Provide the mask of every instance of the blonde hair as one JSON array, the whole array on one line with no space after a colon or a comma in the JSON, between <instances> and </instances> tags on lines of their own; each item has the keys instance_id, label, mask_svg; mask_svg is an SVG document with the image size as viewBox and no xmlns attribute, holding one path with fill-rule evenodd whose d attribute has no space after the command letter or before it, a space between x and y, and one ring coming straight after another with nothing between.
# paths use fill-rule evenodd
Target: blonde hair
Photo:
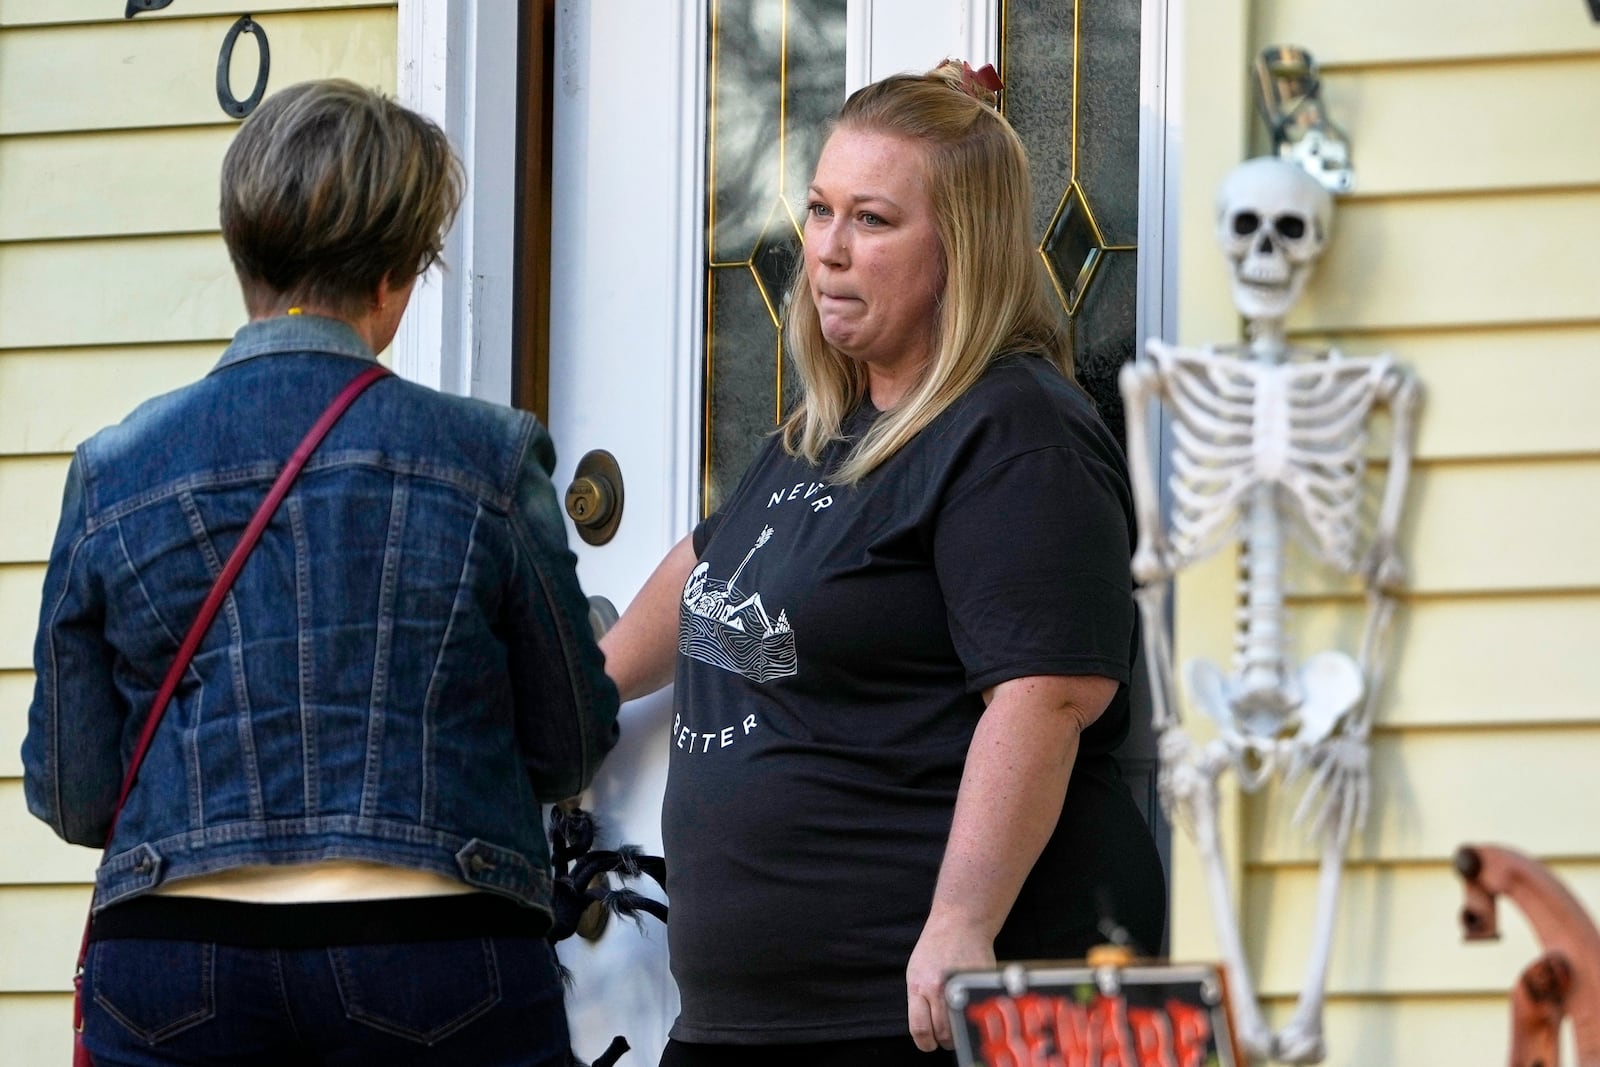
<instances>
[{"instance_id":1,"label":"blonde hair","mask_svg":"<svg viewBox=\"0 0 1600 1067\"><path fill-rule=\"evenodd\" d=\"M924 75L895 75L852 93L832 128L904 137L920 145L946 275L936 325L935 350L916 385L862 437L831 479L852 485L887 460L969 389L998 355L1019 350L1051 359L1070 377L1072 370L1069 341L1030 234L1032 194L1026 151L1012 127L994 108L963 64L950 60ZM866 369L825 342L803 267L790 286L785 339L803 386L803 399L780 428L785 449L816 464L826 444L839 438L842 420L866 397Z\"/></svg>"},{"instance_id":2,"label":"blonde hair","mask_svg":"<svg viewBox=\"0 0 1600 1067\"><path fill-rule=\"evenodd\" d=\"M295 84L272 95L244 122L229 147L222 164L220 214L223 237L252 315L284 302L323 304L358 313L387 276L397 281L423 272L439 258L444 236L461 202L465 174L438 125L376 92L339 78Z\"/></svg>"}]
</instances>

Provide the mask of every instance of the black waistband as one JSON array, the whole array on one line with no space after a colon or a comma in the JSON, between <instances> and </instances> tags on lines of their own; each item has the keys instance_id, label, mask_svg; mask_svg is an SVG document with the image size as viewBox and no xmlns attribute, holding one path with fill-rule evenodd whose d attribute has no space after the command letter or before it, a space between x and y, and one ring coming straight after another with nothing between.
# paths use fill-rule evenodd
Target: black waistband
<instances>
[{"instance_id":1,"label":"black waistband","mask_svg":"<svg viewBox=\"0 0 1600 1067\"><path fill-rule=\"evenodd\" d=\"M404 943L484 937L544 937L550 926L550 917L541 909L525 907L505 896L481 893L361 901L278 904L251 903L204 898L145 895L105 908L93 917L90 939L188 940L251 948L318 948L333 945Z\"/></svg>"}]
</instances>

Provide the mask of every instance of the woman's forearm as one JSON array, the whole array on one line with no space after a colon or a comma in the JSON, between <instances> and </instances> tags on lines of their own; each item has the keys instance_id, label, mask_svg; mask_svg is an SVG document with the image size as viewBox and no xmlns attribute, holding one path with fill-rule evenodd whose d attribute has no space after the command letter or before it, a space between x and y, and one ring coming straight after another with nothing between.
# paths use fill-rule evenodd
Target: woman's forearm
<instances>
[{"instance_id":1,"label":"woman's forearm","mask_svg":"<svg viewBox=\"0 0 1600 1067\"><path fill-rule=\"evenodd\" d=\"M992 939L997 935L1023 883L1057 824L1077 750L1080 731L1102 710L1098 705L1083 710L1053 679L1028 678L1000 687L978 724L967 759L929 921L961 925Z\"/></svg>"},{"instance_id":2,"label":"woman's forearm","mask_svg":"<svg viewBox=\"0 0 1600 1067\"><path fill-rule=\"evenodd\" d=\"M605 670L616 685L623 701L639 698L662 688L673 680L678 640L678 613L683 588L697 561L691 537L687 535L671 549L612 628L601 638L600 647L605 656Z\"/></svg>"},{"instance_id":3,"label":"woman's forearm","mask_svg":"<svg viewBox=\"0 0 1600 1067\"><path fill-rule=\"evenodd\" d=\"M1059 818L1082 730L1096 719L1115 693L1116 683L1100 677L1024 677L997 687L978 725L967 756L953 820L929 916L907 968L909 1019L912 1035L925 1051L952 1041L941 992L944 975L954 969L994 967L993 944L1023 884L1050 837Z\"/></svg>"}]
</instances>

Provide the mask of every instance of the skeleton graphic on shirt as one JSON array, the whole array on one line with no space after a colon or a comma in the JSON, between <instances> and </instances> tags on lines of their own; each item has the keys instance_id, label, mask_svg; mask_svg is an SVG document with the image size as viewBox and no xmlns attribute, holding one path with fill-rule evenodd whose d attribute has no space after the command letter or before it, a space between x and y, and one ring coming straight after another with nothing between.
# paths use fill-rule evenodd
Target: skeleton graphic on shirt
<instances>
[{"instance_id":1,"label":"skeleton graphic on shirt","mask_svg":"<svg viewBox=\"0 0 1600 1067\"><path fill-rule=\"evenodd\" d=\"M680 652L690 657L759 682L792 675L797 671L794 637L785 611L780 610L776 619L771 618L758 591L745 597L735 584L757 552L773 538L773 527L764 526L753 547L726 581L710 578L709 564L702 562L694 568L683 589L684 620L680 632Z\"/></svg>"}]
</instances>

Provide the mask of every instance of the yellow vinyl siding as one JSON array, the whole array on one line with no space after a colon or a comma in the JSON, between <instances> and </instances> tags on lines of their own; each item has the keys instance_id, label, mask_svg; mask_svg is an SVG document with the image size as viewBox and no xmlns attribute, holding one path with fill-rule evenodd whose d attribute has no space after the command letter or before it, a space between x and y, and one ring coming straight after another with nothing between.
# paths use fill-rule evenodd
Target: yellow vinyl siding
<instances>
[{"instance_id":1,"label":"yellow vinyl siding","mask_svg":"<svg viewBox=\"0 0 1600 1067\"><path fill-rule=\"evenodd\" d=\"M0 896L0 928L6 931L8 952L0 956L0 990L26 992L70 992L73 967L90 898L89 885L9 886ZM70 1040L70 1013L59 1017L63 1035L61 1056L16 1059L17 1067L35 1067L64 1062Z\"/></svg>"},{"instance_id":2,"label":"yellow vinyl siding","mask_svg":"<svg viewBox=\"0 0 1600 1067\"><path fill-rule=\"evenodd\" d=\"M0 349L181 342L203 340L225 341L244 320L243 304L221 238L214 234L0 244Z\"/></svg>"},{"instance_id":3,"label":"yellow vinyl siding","mask_svg":"<svg viewBox=\"0 0 1600 1067\"><path fill-rule=\"evenodd\" d=\"M0 670L0 779L20 777L22 770L20 751L26 725L26 714L34 686L34 677L31 670Z\"/></svg>"},{"instance_id":4,"label":"yellow vinyl siding","mask_svg":"<svg viewBox=\"0 0 1600 1067\"><path fill-rule=\"evenodd\" d=\"M1418 453L1425 459L1516 458L1600 453L1600 419L1594 418L1594 398L1600 391L1600 325L1592 322L1560 325L1528 324L1503 328L1461 328L1417 332L1365 334L1348 341L1363 353L1404 351L1405 362L1426 385L1426 410L1420 422ZM1374 455L1386 454L1388 437L1386 424L1375 437Z\"/></svg>"},{"instance_id":5,"label":"yellow vinyl siding","mask_svg":"<svg viewBox=\"0 0 1600 1067\"><path fill-rule=\"evenodd\" d=\"M1458 918L1462 897L1459 880L1447 863L1357 864L1348 871L1342 892L1346 914L1360 918L1342 926L1337 933L1328 989L1333 995L1385 996L1404 993L1432 996L1469 994L1504 997L1511 976L1519 973L1539 952L1536 941L1519 912L1503 903L1498 912L1501 937L1498 941L1469 943L1462 940ZM1310 865L1252 873L1246 880L1246 936L1267 944L1259 982L1266 995L1292 998L1299 986L1309 947L1318 876ZM1590 899L1600 898L1600 863L1553 862L1552 870L1577 892ZM1505 1060L1490 1055L1463 1060L1424 1060L1411 1062L1491 1065ZM1271 911L1271 937L1261 938L1266 929L1249 919ZM1505 1044L1506 1034L1496 1034L1492 1049ZM1404 1064L1405 1060L1367 1061Z\"/></svg>"},{"instance_id":6,"label":"yellow vinyl siding","mask_svg":"<svg viewBox=\"0 0 1600 1067\"><path fill-rule=\"evenodd\" d=\"M1600 490L1600 456L1576 458L1562 457L1541 461L1423 466L1415 479L1417 510L1409 531L1412 590L1419 594L1545 590L1556 592L1600 587L1600 508L1595 508L1595 493ZM1530 695L1537 701L1542 685Z\"/></svg>"},{"instance_id":7,"label":"yellow vinyl siding","mask_svg":"<svg viewBox=\"0 0 1600 1067\"><path fill-rule=\"evenodd\" d=\"M14 1054L17 1067L47 1067L52 1063L70 1062L70 1044L57 1032L63 1021L71 1019L71 997L64 993L35 993L15 992L0 998L0 1032L9 1055Z\"/></svg>"},{"instance_id":8,"label":"yellow vinyl siding","mask_svg":"<svg viewBox=\"0 0 1600 1067\"><path fill-rule=\"evenodd\" d=\"M1402 533L1406 547L1407 595L1454 595L1600 587L1600 554L1591 547L1600 543L1600 509L1593 507L1588 490L1600 486L1600 456L1562 454L1540 459L1524 457L1502 461L1450 461L1422 459L1411 473L1410 502ZM1289 554L1286 579L1302 601L1321 595L1355 595L1359 583L1321 564L1310 563L1298 545ZM1380 467L1367 478L1375 494L1380 489L1386 471Z\"/></svg>"},{"instance_id":9,"label":"yellow vinyl siding","mask_svg":"<svg viewBox=\"0 0 1600 1067\"><path fill-rule=\"evenodd\" d=\"M107 23L118 19L125 5L103 3L98 0L0 0L0 27ZM209 15L227 15L231 20L246 10L235 0L182 0L182 2L159 10L139 13L136 18L140 23ZM255 0L246 8L253 16L285 12L304 12L308 9L364 8L389 6L369 0Z\"/></svg>"},{"instance_id":10,"label":"yellow vinyl siding","mask_svg":"<svg viewBox=\"0 0 1600 1067\"><path fill-rule=\"evenodd\" d=\"M99 0L0 0L0 27L62 25L111 22L119 17L125 5L104 3ZM136 21L147 22L210 15L225 15L234 19L246 9L235 0L184 0L165 9L138 13ZM253 15L287 12L303 12L309 9L365 8L389 6L369 0L255 0L246 8Z\"/></svg>"},{"instance_id":11,"label":"yellow vinyl siding","mask_svg":"<svg viewBox=\"0 0 1600 1067\"><path fill-rule=\"evenodd\" d=\"M1325 1020L1327 1047L1333 1050L1326 1063L1358 1064L1365 1067L1434 1067L1438 1064L1465 1067L1495 1067L1503 1062L1508 1013L1503 997L1454 995L1428 998L1330 997ZM1293 1008L1292 1000L1268 1004L1269 1021L1279 1028L1287 1022ZM1573 1063L1570 1051L1561 1062Z\"/></svg>"},{"instance_id":12,"label":"yellow vinyl siding","mask_svg":"<svg viewBox=\"0 0 1600 1067\"><path fill-rule=\"evenodd\" d=\"M1594 809L1593 767L1600 766L1600 721L1564 725L1383 729L1372 738L1373 801L1365 830L1353 837L1348 853L1352 860L1374 863L1448 861L1460 844L1472 841L1507 844L1545 856L1600 859L1591 814ZM1243 837L1247 868L1316 863L1319 849L1291 822L1300 791L1291 788L1287 802L1254 803ZM1441 904L1441 915L1451 921L1459 905ZM1372 921L1372 916L1350 910L1358 923ZM1274 794L1263 792L1259 799L1270 802Z\"/></svg>"},{"instance_id":13,"label":"yellow vinyl siding","mask_svg":"<svg viewBox=\"0 0 1600 1067\"><path fill-rule=\"evenodd\" d=\"M0 855L0 885L43 885L86 882L91 881L99 856L95 851L85 848L64 846L47 825L27 812L20 778L0 780L0 840L6 841L8 847Z\"/></svg>"},{"instance_id":14,"label":"yellow vinyl siding","mask_svg":"<svg viewBox=\"0 0 1600 1067\"><path fill-rule=\"evenodd\" d=\"M63 134L22 135L0 139L0 240L15 241L152 234L213 232L217 229L218 171L235 126L225 125L118 132L93 131Z\"/></svg>"},{"instance_id":15,"label":"yellow vinyl siding","mask_svg":"<svg viewBox=\"0 0 1600 1067\"><path fill-rule=\"evenodd\" d=\"M1515 906L1501 902L1502 942L1466 945L1457 924L1462 892L1450 858L1463 842L1505 843L1547 860L1600 918L1600 838L1582 815L1593 810L1592 768L1600 761L1600 683L1592 668L1600 623L1600 429L1591 412L1600 377L1600 313L1588 261L1600 235L1600 146L1583 132L1600 123L1592 87L1600 73L1600 29L1581 2L1529 0L1514 15L1490 0L1352 0L1244 0L1243 65L1195 72L1204 45L1190 38L1187 104L1249 92L1248 61L1267 43L1303 44L1322 65L1325 103L1351 138L1357 189L1337 201L1332 243L1290 325L1298 342L1366 356L1387 352L1416 371L1426 391L1409 512L1401 537L1409 577L1396 620L1372 744L1373 803L1367 827L1353 840L1329 975L1328 1064L1503 1063L1509 1037L1508 989L1538 949ZM1247 947L1271 1018L1285 1022L1303 981L1316 895L1318 848L1292 821L1300 786L1238 798L1223 809ZM1181 340L1192 344L1234 337L1208 197L1226 167L1266 145L1259 120L1242 113L1234 130L1202 129L1185 140L1199 158L1185 163L1183 209L1179 291ZM1326 647L1354 651L1366 608L1350 582L1308 570L1303 557L1292 563L1292 628L1301 656ZM1236 587L1235 562L1223 556L1184 578L1176 607L1178 660L1197 656L1228 663ZM1207 948L1209 918L1190 844L1178 843L1174 946ZM1380 423L1372 481L1383 478L1388 427Z\"/></svg>"},{"instance_id":16,"label":"yellow vinyl siding","mask_svg":"<svg viewBox=\"0 0 1600 1067\"><path fill-rule=\"evenodd\" d=\"M1318 0L1253 0L1252 42L1257 46L1269 43L1297 43L1308 47L1323 64L1433 64L1453 60L1499 60L1525 55L1562 55L1591 47L1596 30L1584 3L1565 0L1516 0L1515 4L1486 0L1343 0L1339 4Z\"/></svg>"},{"instance_id":17,"label":"yellow vinyl siding","mask_svg":"<svg viewBox=\"0 0 1600 1067\"><path fill-rule=\"evenodd\" d=\"M1593 249L1600 241L1600 187L1546 191L1376 199L1353 198L1340 201L1333 226L1333 239L1306 298L1289 321L1292 330L1342 333L1346 349L1360 332L1387 329L1591 321L1596 307L1592 272L1551 269L1569 260L1577 249ZM1576 82L1570 92L1582 93Z\"/></svg>"},{"instance_id":18,"label":"yellow vinyl siding","mask_svg":"<svg viewBox=\"0 0 1600 1067\"><path fill-rule=\"evenodd\" d=\"M1501 461L1420 461L1410 478L1411 504L1401 533L1406 546L1430 545L1428 552L1407 551L1407 596L1500 593L1600 586L1600 555L1590 548L1600 542L1600 510L1591 506L1586 490L1600 484L1600 457L1564 454L1538 459L1523 457ZM1300 607L1324 597L1355 597L1361 589L1357 580L1307 558L1306 550L1297 544L1289 548L1285 579ZM1373 495L1381 491L1386 470L1380 465L1367 478ZM1524 551L1536 543L1539 552Z\"/></svg>"},{"instance_id":19,"label":"yellow vinyl siding","mask_svg":"<svg viewBox=\"0 0 1600 1067\"><path fill-rule=\"evenodd\" d=\"M47 557L56 526L56 518L44 504L53 498L59 501L69 461L67 456L11 457L0 462L0 500L37 501L42 506L16 509L0 527L0 562L27 562Z\"/></svg>"},{"instance_id":20,"label":"yellow vinyl siding","mask_svg":"<svg viewBox=\"0 0 1600 1067\"><path fill-rule=\"evenodd\" d=\"M1578 132L1600 128L1600 99L1587 93L1553 108L1550 103L1576 84L1594 85L1600 80L1600 56L1580 55L1505 61L1488 65L1472 62L1438 66L1338 68L1330 73L1325 103L1344 126L1363 132L1355 148L1362 196L1547 187L1554 184L1600 181L1600 139ZM1567 14L1587 18L1577 8Z\"/></svg>"},{"instance_id":21,"label":"yellow vinyl siding","mask_svg":"<svg viewBox=\"0 0 1600 1067\"><path fill-rule=\"evenodd\" d=\"M215 96L216 62L224 36L240 12L213 17L116 20L79 25L8 29L0 35L0 134L9 134L227 124ZM258 20L268 33L271 55L270 88L281 88L302 80L338 74L368 86L394 87L396 18L392 4L364 8L261 16ZM256 72L254 39L240 39L233 56L233 91L241 99L248 95Z\"/></svg>"},{"instance_id":22,"label":"yellow vinyl siding","mask_svg":"<svg viewBox=\"0 0 1600 1067\"><path fill-rule=\"evenodd\" d=\"M222 38L243 8L214 0L192 0L124 22L118 5L0 0L0 513L0 794L0 1034L5 1034L4 1062L26 1067L68 1059L71 968L98 853L65 845L25 811L19 751L34 683L31 661L42 579L69 454L82 438L119 419L141 401L203 375L245 315L216 224L217 169L237 125L216 104L215 67ZM397 5L379 0L267 0L249 9L271 37L271 90L312 77L341 76L392 92L396 81ZM246 96L255 76L256 42L242 37L234 54L234 92Z\"/></svg>"},{"instance_id":23,"label":"yellow vinyl siding","mask_svg":"<svg viewBox=\"0 0 1600 1067\"><path fill-rule=\"evenodd\" d=\"M1600 672L1594 671L1595 634L1600 631L1600 593L1576 592L1555 596L1544 594L1411 597L1397 617L1392 641L1393 659L1379 702L1377 720L1380 731L1403 727L1475 727L1592 722L1600 705ZM1293 630L1303 651L1356 647L1364 606L1358 601L1325 601L1294 606ZM1530 700L1530 678L1539 680L1537 701Z\"/></svg>"},{"instance_id":24,"label":"yellow vinyl siding","mask_svg":"<svg viewBox=\"0 0 1600 1067\"><path fill-rule=\"evenodd\" d=\"M120 420L131 409L128 375L136 374L142 395L158 395L201 377L217 361L220 339L196 343L158 346L114 345L94 348L0 349L0 456L56 452L67 453L96 430Z\"/></svg>"},{"instance_id":25,"label":"yellow vinyl siding","mask_svg":"<svg viewBox=\"0 0 1600 1067\"><path fill-rule=\"evenodd\" d=\"M0 564L0 649L0 670L19 669L31 670L34 633L36 628L44 570L44 562L25 564ZM59 499L52 504L48 502L16 501L20 507L38 506L59 509Z\"/></svg>"}]
</instances>

